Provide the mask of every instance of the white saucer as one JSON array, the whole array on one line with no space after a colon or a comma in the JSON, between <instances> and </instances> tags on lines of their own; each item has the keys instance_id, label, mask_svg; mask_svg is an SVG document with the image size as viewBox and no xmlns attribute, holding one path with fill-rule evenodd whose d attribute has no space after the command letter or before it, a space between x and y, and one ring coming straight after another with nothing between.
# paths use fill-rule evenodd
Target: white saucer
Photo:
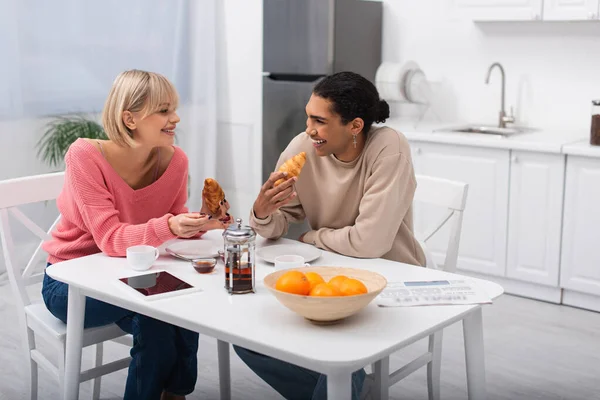
<instances>
[{"instance_id":1,"label":"white saucer","mask_svg":"<svg viewBox=\"0 0 600 400\"><path fill-rule=\"evenodd\" d=\"M177 258L190 261L194 259L207 258L215 258L219 256L218 253L219 248L215 246L215 243L207 240L195 240L187 242L178 242L170 245L164 250L169 254Z\"/></svg>"},{"instance_id":2,"label":"white saucer","mask_svg":"<svg viewBox=\"0 0 600 400\"><path fill-rule=\"evenodd\" d=\"M297 243L299 244L285 244L262 247L256 250L256 255L265 261L271 263L275 264L275 258L282 255L298 255L303 257L305 262L310 262L316 260L322 255L322 251L317 248L310 245L303 244Z\"/></svg>"}]
</instances>

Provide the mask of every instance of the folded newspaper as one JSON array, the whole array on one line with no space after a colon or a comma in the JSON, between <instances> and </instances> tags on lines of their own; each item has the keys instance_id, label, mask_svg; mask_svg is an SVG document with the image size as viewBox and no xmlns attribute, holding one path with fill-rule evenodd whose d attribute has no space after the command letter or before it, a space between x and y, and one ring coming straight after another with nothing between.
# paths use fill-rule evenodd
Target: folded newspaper
<instances>
[{"instance_id":1,"label":"folded newspaper","mask_svg":"<svg viewBox=\"0 0 600 400\"><path fill-rule=\"evenodd\" d=\"M434 281L416 281L388 282L387 286L377 298L376 303L382 307L399 307L433 305L454 305L485 304L492 303L492 301L485 291L480 288L472 280L438 280Z\"/></svg>"}]
</instances>

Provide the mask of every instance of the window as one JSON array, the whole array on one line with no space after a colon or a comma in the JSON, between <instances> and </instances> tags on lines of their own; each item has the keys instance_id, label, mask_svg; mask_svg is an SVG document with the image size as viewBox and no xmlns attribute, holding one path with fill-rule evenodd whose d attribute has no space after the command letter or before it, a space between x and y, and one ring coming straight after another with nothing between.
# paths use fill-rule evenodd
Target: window
<instances>
[{"instance_id":1,"label":"window","mask_svg":"<svg viewBox=\"0 0 600 400\"><path fill-rule=\"evenodd\" d=\"M89 1L71 0L55 0L51 2L39 0L0 0L0 53L4 61L0 64L0 118L16 118L26 116L40 116L79 112L97 112L101 110L109 88L115 76L123 70L136 68L162 73L177 85L183 101L187 98L189 52L186 46L188 32L189 0L129 0L125 2L117 0Z\"/></svg>"}]
</instances>

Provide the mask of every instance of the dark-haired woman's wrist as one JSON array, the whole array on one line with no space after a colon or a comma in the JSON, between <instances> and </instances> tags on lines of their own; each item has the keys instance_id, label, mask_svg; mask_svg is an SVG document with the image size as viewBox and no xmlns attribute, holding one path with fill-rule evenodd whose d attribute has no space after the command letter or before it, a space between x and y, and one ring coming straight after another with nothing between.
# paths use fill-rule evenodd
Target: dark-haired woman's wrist
<instances>
[{"instance_id":1,"label":"dark-haired woman's wrist","mask_svg":"<svg viewBox=\"0 0 600 400\"><path fill-rule=\"evenodd\" d=\"M252 214L254 218L258 221L263 222L268 222L270 219L271 214L265 214L257 213L255 208L252 209Z\"/></svg>"},{"instance_id":2,"label":"dark-haired woman's wrist","mask_svg":"<svg viewBox=\"0 0 600 400\"><path fill-rule=\"evenodd\" d=\"M299 239L304 243L310 244L312 245L316 245L316 232L314 229L303 234L301 238Z\"/></svg>"},{"instance_id":3,"label":"dark-haired woman's wrist","mask_svg":"<svg viewBox=\"0 0 600 400\"><path fill-rule=\"evenodd\" d=\"M256 218L260 220L263 220L267 218L268 216L269 215L264 215L257 213L256 209L252 208L254 209L252 210L255 217Z\"/></svg>"}]
</instances>

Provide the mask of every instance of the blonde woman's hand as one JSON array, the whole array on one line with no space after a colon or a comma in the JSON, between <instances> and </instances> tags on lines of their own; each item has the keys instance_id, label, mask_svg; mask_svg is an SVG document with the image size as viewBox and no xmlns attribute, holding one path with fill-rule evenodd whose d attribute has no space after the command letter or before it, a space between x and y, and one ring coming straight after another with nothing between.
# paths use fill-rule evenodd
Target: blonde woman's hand
<instances>
[{"instance_id":1,"label":"blonde woman's hand","mask_svg":"<svg viewBox=\"0 0 600 400\"><path fill-rule=\"evenodd\" d=\"M288 173L278 172L273 172L262 187L253 206L254 215L260 219L266 218L281 207L290 202L296 195L293 186L297 179L296 177L287 180L275 187L274 184L278 179L285 179Z\"/></svg>"},{"instance_id":2,"label":"blonde woman's hand","mask_svg":"<svg viewBox=\"0 0 600 400\"><path fill-rule=\"evenodd\" d=\"M219 210L217 215L213 216L215 217L221 221L225 222L231 218L228 212L230 208L230 206L226 198L220 204Z\"/></svg>"},{"instance_id":3,"label":"blonde woman's hand","mask_svg":"<svg viewBox=\"0 0 600 400\"><path fill-rule=\"evenodd\" d=\"M235 218L231 215L229 213L225 213L225 216L219 219L220 222L222 222L225 228L225 229L235 222Z\"/></svg>"},{"instance_id":4,"label":"blonde woman's hand","mask_svg":"<svg viewBox=\"0 0 600 400\"><path fill-rule=\"evenodd\" d=\"M219 220L223 220L227 217L230 206L227 200L228 199L223 199L220 203L219 205L219 209L216 214L212 215L212 217L217 219ZM202 206L200 210L201 215L202 214L206 214L211 215L211 213L206 204L205 198L203 196L202 198Z\"/></svg>"},{"instance_id":5,"label":"blonde woman's hand","mask_svg":"<svg viewBox=\"0 0 600 400\"><path fill-rule=\"evenodd\" d=\"M200 232L203 232L216 229L224 229L225 227L223 223L206 215L195 213L184 213L169 218L168 222L169 228L174 235L183 238L189 238L194 236Z\"/></svg>"}]
</instances>

